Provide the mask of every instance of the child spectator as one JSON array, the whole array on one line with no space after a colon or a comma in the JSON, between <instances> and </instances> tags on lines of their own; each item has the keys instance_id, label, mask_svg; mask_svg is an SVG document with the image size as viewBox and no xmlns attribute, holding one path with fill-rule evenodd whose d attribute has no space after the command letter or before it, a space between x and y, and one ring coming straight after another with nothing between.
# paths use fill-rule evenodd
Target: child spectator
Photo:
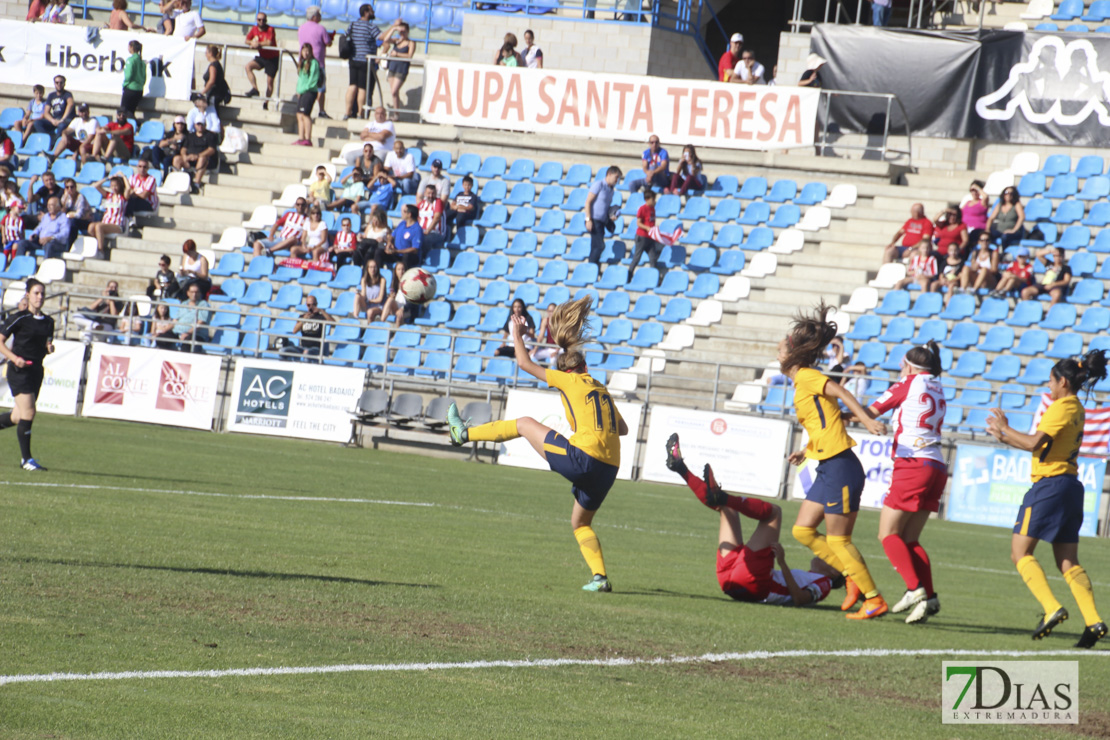
<instances>
[{"instance_id":1,"label":"child spectator","mask_svg":"<svg viewBox=\"0 0 1110 740\"><path fill-rule=\"evenodd\" d=\"M650 237L650 232L655 225L655 205L656 193L648 187L644 192L644 204L637 210L637 226L634 250L630 266L629 277L630 283L640 262L642 254L647 253L649 261L651 267L655 268L662 250L661 245Z\"/></svg>"},{"instance_id":2,"label":"child spectator","mask_svg":"<svg viewBox=\"0 0 1110 740\"><path fill-rule=\"evenodd\" d=\"M341 227L335 238L333 245L329 251L337 268L341 267L351 260L356 248L357 236L352 229L352 220L348 217L344 217L341 221Z\"/></svg>"},{"instance_id":3,"label":"child spectator","mask_svg":"<svg viewBox=\"0 0 1110 740\"><path fill-rule=\"evenodd\" d=\"M663 192L686 195L688 189L704 190L707 183L706 177L702 173L703 166L693 145L688 144L683 149L682 158L671 179L670 186Z\"/></svg>"},{"instance_id":4,"label":"child spectator","mask_svg":"<svg viewBox=\"0 0 1110 740\"><path fill-rule=\"evenodd\" d=\"M951 296L958 290L965 261L962 257L959 249L952 249L948 253L943 267L936 283L936 291L947 291L945 302L946 306Z\"/></svg>"},{"instance_id":5,"label":"child spectator","mask_svg":"<svg viewBox=\"0 0 1110 740\"><path fill-rule=\"evenodd\" d=\"M5 258L5 268L10 264L17 245L24 235L24 227L22 215L23 204L17 200L10 203L7 214L0 222L0 233L2 233L2 246Z\"/></svg>"},{"instance_id":6,"label":"child spectator","mask_svg":"<svg viewBox=\"0 0 1110 740\"><path fill-rule=\"evenodd\" d=\"M1014 260L1002 274L997 288L990 293L990 297L1001 298L1012 292L1022 291L1033 283L1033 265L1029 261L1029 251L1023 247L1019 247L1015 252Z\"/></svg>"},{"instance_id":7,"label":"child spectator","mask_svg":"<svg viewBox=\"0 0 1110 740\"><path fill-rule=\"evenodd\" d=\"M34 85L32 89L33 97L27 106L25 116L20 121L16 121L12 127L13 130L22 132L30 129L35 122L42 118L46 110L45 95L45 88L41 85Z\"/></svg>"},{"instance_id":8,"label":"child spectator","mask_svg":"<svg viewBox=\"0 0 1110 740\"><path fill-rule=\"evenodd\" d=\"M311 205L325 207L333 200L333 195L331 185L332 181L324 166L318 166L316 169L316 179L307 188L308 196L308 200Z\"/></svg>"},{"instance_id":9,"label":"child spectator","mask_svg":"<svg viewBox=\"0 0 1110 740\"><path fill-rule=\"evenodd\" d=\"M376 262L370 258L364 265L359 291L356 295L356 316L364 313L369 324L381 316L387 296L386 282Z\"/></svg>"},{"instance_id":10,"label":"child spectator","mask_svg":"<svg viewBox=\"0 0 1110 740\"><path fill-rule=\"evenodd\" d=\"M462 190L451 203L450 215L453 219L454 225L456 229L469 225L478 215L480 203L477 194L473 192L473 178L467 174L462 181Z\"/></svg>"},{"instance_id":11,"label":"child spectator","mask_svg":"<svg viewBox=\"0 0 1110 740\"><path fill-rule=\"evenodd\" d=\"M350 180L344 187L337 199L325 206L328 210L343 211L357 207L359 203L365 200L369 194L365 181L366 177L361 170L355 169L342 178L340 183Z\"/></svg>"},{"instance_id":12,"label":"child spectator","mask_svg":"<svg viewBox=\"0 0 1110 740\"><path fill-rule=\"evenodd\" d=\"M915 282L923 292L932 292L938 276L938 266L936 257L931 253L931 244L929 240L923 239L917 244L907 272L907 276L896 285L894 289L903 289Z\"/></svg>"}]
</instances>

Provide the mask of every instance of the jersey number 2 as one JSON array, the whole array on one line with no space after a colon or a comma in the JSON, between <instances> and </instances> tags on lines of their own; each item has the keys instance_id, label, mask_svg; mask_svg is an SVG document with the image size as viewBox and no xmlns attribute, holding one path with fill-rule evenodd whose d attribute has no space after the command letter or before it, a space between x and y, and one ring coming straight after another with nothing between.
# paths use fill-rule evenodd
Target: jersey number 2
<instances>
[{"instance_id":1,"label":"jersey number 2","mask_svg":"<svg viewBox=\"0 0 1110 740\"><path fill-rule=\"evenodd\" d=\"M609 432L615 432L617 427L616 414L615 407L611 398L608 394L597 391L592 391L585 396L587 402L592 404L594 411L595 429L602 431L606 430L604 422L606 417L603 410L603 405L608 407Z\"/></svg>"}]
</instances>

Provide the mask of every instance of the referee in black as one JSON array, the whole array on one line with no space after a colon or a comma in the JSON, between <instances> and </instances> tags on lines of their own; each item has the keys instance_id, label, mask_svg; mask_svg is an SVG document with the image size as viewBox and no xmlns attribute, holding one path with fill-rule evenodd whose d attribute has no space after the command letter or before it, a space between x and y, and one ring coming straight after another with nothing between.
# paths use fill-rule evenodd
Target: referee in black
<instances>
[{"instance_id":1,"label":"referee in black","mask_svg":"<svg viewBox=\"0 0 1110 740\"><path fill-rule=\"evenodd\" d=\"M0 429L16 426L23 470L30 471L46 470L31 456L31 430L34 417L36 400L44 378L43 362L46 356L54 351L53 338L55 327L53 318L43 313L45 290L43 283L33 278L26 280L28 308L9 315L0 327L0 351L8 361L6 375L14 402L14 411L0 415ZM8 338L12 338L11 348L7 346Z\"/></svg>"}]
</instances>

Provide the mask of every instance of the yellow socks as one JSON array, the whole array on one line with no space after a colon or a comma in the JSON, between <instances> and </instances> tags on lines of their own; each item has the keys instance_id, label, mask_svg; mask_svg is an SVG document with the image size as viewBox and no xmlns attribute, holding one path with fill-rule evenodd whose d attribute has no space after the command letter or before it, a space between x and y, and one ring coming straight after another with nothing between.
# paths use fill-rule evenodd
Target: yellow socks
<instances>
[{"instance_id":1,"label":"yellow socks","mask_svg":"<svg viewBox=\"0 0 1110 740\"><path fill-rule=\"evenodd\" d=\"M1019 560L1016 565L1018 571L1027 586L1044 610L1046 617L1054 613L1062 606L1052 593L1042 567L1033 555L1027 555ZM1090 583L1087 579L1088 589L1090 588ZM1091 604L1093 608L1093 594Z\"/></svg>"},{"instance_id":2,"label":"yellow socks","mask_svg":"<svg viewBox=\"0 0 1110 740\"><path fill-rule=\"evenodd\" d=\"M518 438L517 424L516 419L511 420L495 421L469 428L467 432L469 442L501 442Z\"/></svg>"},{"instance_id":3,"label":"yellow socks","mask_svg":"<svg viewBox=\"0 0 1110 740\"><path fill-rule=\"evenodd\" d=\"M843 563L830 547L824 536L817 533L816 528L795 526L791 530L795 539L808 548L819 558L838 571L843 573L845 569Z\"/></svg>"},{"instance_id":4,"label":"yellow socks","mask_svg":"<svg viewBox=\"0 0 1110 740\"><path fill-rule=\"evenodd\" d=\"M1102 622L1096 609L1091 581L1084 568L1080 565L1075 565L1062 575L1070 587L1073 595L1082 613L1087 627Z\"/></svg>"},{"instance_id":5,"label":"yellow socks","mask_svg":"<svg viewBox=\"0 0 1110 740\"><path fill-rule=\"evenodd\" d=\"M590 526L584 526L574 530L574 535L580 547L581 552L591 570L592 574L606 576L606 571L600 543L595 533Z\"/></svg>"},{"instance_id":6,"label":"yellow socks","mask_svg":"<svg viewBox=\"0 0 1110 740\"><path fill-rule=\"evenodd\" d=\"M863 557L851 540L850 536L831 536L827 538L829 547L844 565L843 572L854 581L867 600L876 597L879 593L869 572Z\"/></svg>"}]
</instances>

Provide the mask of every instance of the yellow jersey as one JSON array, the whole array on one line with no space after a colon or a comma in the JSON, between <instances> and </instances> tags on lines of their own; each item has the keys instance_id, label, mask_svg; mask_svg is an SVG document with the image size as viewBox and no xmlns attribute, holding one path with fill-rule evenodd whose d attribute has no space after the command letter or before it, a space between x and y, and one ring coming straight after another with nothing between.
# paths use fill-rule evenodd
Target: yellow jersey
<instances>
[{"instance_id":1,"label":"yellow jersey","mask_svg":"<svg viewBox=\"0 0 1110 740\"><path fill-rule=\"evenodd\" d=\"M805 450L805 456L812 459L823 460L833 457L854 446L855 442L846 432L838 403L824 394L825 384L831 381L820 372L812 368L802 368L796 372L794 380L795 389L794 404L798 419L808 433L809 440Z\"/></svg>"},{"instance_id":2,"label":"yellow jersey","mask_svg":"<svg viewBox=\"0 0 1110 740\"><path fill-rule=\"evenodd\" d=\"M1046 477L1062 475L1078 475L1077 460L1083 438L1085 419L1085 411L1077 396L1072 395L1054 401L1045 412L1037 426L1037 431L1048 435L1048 439L1041 445L1032 451L1031 477L1034 482Z\"/></svg>"},{"instance_id":3,"label":"yellow jersey","mask_svg":"<svg viewBox=\"0 0 1110 740\"><path fill-rule=\"evenodd\" d=\"M568 442L594 459L616 466L620 465L620 453L619 428L622 418L605 385L600 383L587 374L546 369L546 381L548 385L559 390L567 418L574 433Z\"/></svg>"}]
</instances>

